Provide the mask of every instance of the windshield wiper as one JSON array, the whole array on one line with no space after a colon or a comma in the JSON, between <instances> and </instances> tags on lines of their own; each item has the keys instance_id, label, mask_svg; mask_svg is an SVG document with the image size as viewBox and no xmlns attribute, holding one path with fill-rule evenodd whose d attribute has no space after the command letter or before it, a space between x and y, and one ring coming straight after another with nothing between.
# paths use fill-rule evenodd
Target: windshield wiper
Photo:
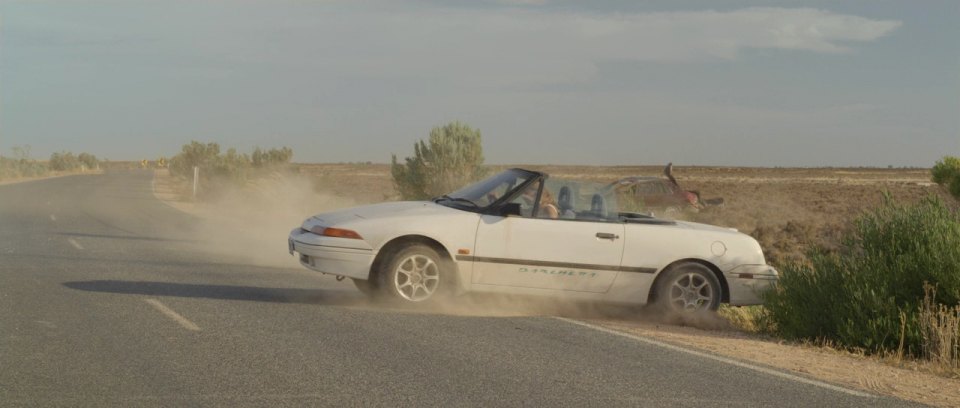
<instances>
[{"instance_id":1,"label":"windshield wiper","mask_svg":"<svg viewBox=\"0 0 960 408\"><path fill-rule=\"evenodd\" d=\"M433 202L437 203L442 200L447 200L456 202L460 202L469 204L475 208L479 208L479 205L472 201L468 199L460 197L452 197L446 194L439 197L433 199Z\"/></svg>"}]
</instances>

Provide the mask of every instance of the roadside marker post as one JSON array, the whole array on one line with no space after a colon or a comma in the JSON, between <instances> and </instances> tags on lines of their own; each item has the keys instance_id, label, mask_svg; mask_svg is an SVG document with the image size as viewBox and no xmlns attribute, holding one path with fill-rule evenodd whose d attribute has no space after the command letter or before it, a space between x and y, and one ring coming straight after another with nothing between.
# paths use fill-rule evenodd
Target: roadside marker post
<instances>
[{"instance_id":1,"label":"roadside marker post","mask_svg":"<svg viewBox=\"0 0 960 408\"><path fill-rule=\"evenodd\" d=\"M196 199L197 189L198 184L199 168L198 166L194 166L193 170L193 198Z\"/></svg>"}]
</instances>

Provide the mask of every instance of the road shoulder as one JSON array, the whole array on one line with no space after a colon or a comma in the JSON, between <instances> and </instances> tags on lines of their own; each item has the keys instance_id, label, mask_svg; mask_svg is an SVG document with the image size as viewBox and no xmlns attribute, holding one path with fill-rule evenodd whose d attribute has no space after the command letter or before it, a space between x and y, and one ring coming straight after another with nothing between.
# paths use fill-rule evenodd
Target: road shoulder
<instances>
[{"instance_id":1,"label":"road shoulder","mask_svg":"<svg viewBox=\"0 0 960 408\"><path fill-rule=\"evenodd\" d=\"M637 336L653 339L714 354L777 368L800 375L855 389L935 406L951 407L960 406L960 379L952 379L921 371L916 365L902 362L903 367L895 367L876 358L838 351L822 347L800 345L731 330L709 330L656 323L607 319L579 319L591 324Z\"/></svg>"},{"instance_id":2,"label":"road shoulder","mask_svg":"<svg viewBox=\"0 0 960 408\"><path fill-rule=\"evenodd\" d=\"M181 191L183 187L170 173L168 169L155 169L151 185L153 195L157 200L166 205L181 212L191 215L201 217L207 215L200 203L185 200Z\"/></svg>"}]
</instances>

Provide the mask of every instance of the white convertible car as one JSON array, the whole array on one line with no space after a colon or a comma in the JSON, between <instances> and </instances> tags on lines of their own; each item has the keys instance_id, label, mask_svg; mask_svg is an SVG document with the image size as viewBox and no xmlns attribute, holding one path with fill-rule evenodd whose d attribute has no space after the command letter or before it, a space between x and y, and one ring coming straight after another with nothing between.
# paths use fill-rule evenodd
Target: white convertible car
<instances>
[{"instance_id":1,"label":"white convertible car","mask_svg":"<svg viewBox=\"0 0 960 408\"><path fill-rule=\"evenodd\" d=\"M619 209L615 192L603 184L550 178L546 173L512 168L464 188L426 202L388 202L315 215L291 232L288 241L290 254L298 253L301 264L312 270L352 279L359 289L368 294L380 293L406 301L421 302L446 294L481 292L558 296L571 299L641 304L655 303L676 311L699 312L715 310L720 304L747 305L760 303L760 292L772 286L778 278L777 270L766 264L759 242L735 230L688 222L666 220Z\"/></svg>"}]
</instances>

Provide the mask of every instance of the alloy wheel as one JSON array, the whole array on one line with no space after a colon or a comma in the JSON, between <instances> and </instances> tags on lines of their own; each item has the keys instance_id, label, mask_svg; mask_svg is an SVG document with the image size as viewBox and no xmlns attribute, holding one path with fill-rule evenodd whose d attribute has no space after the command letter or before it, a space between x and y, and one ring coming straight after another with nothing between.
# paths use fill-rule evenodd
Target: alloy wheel
<instances>
[{"instance_id":1,"label":"alloy wheel","mask_svg":"<svg viewBox=\"0 0 960 408\"><path fill-rule=\"evenodd\" d=\"M692 312L708 309L714 300L714 289L711 282L705 277L697 273L684 273L674 280L669 289L669 302L672 307L679 311Z\"/></svg>"},{"instance_id":2,"label":"alloy wheel","mask_svg":"<svg viewBox=\"0 0 960 408\"><path fill-rule=\"evenodd\" d=\"M425 300L431 297L435 292L439 286L440 280L440 271L438 266L434 260L424 255L418 254L413 254L404 259L397 264L394 280L394 284L397 291L400 296L407 300L416 302Z\"/></svg>"}]
</instances>

